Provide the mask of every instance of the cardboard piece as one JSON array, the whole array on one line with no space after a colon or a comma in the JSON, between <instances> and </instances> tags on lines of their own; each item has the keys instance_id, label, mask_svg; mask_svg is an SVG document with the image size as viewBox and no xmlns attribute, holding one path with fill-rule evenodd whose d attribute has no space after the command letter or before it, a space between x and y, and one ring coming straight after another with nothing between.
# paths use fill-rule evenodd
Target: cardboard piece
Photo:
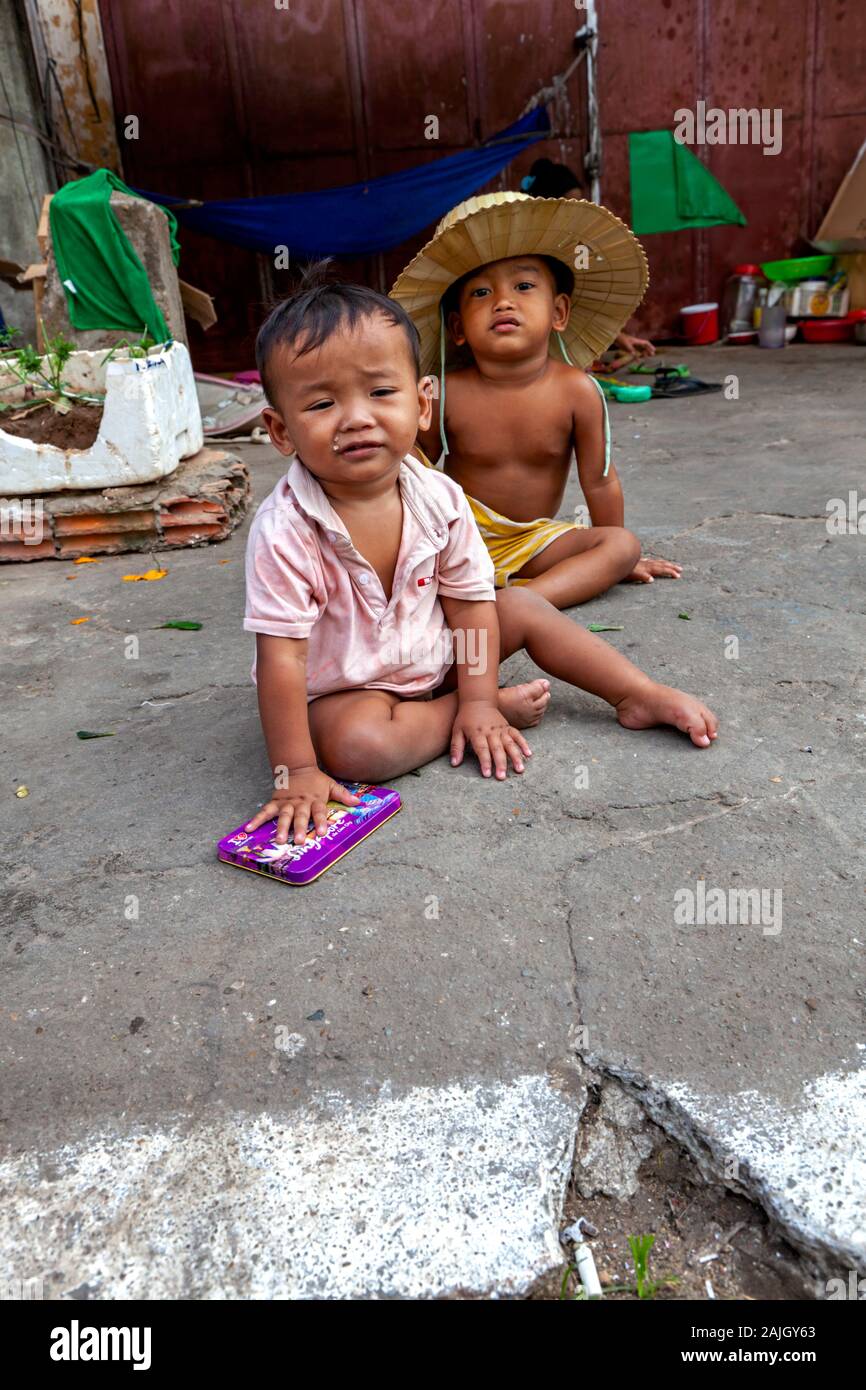
<instances>
[{"instance_id":1,"label":"cardboard piece","mask_svg":"<svg viewBox=\"0 0 866 1390\"><path fill-rule=\"evenodd\" d=\"M50 235L50 218L49 209L53 194L48 194L44 196L36 233L36 237L43 259L47 257Z\"/></svg>"},{"instance_id":2,"label":"cardboard piece","mask_svg":"<svg viewBox=\"0 0 866 1390\"><path fill-rule=\"evenodd\" d=\"M24 272L24 268L17 262L4 258L0 258L0 280L14 288L19 289L23 288L20 278Z\"/></svg>"},{"instance_id":3,"label":"cardboard piece","mask_svg":"<svg viewBox=\"0 0 866 1390\"><path fill-rule=\"evenodd\" d=\"M847 274L850 297L850 309L866 309L866 252L842 254L838 257L837 266Z\"/></svg>"},{"instance_id":4,"label":"cardboard piece","mask_svg":"<svg viewBox=\"0 0 866 1390\"><path fill-rule=\"evenodd\" d=\"M0 258L0 279L17 290L25 290L32 286L36 327L36 348L41 352L44 347L41 322L46 266L42 263L37 263L24 267L11 260Z\"/></svg>"},{"instance_id":5,"label":"cardboard piece","mask_svg":"<svg viewBox=\"0 0 866 1390\"><path fill-rule=\"evenodd\" d=\"M813 245L822 251L835 253L866 251L866 141L863 142L847 174L843 180L827 213L813 240Z\"/></svg>"},{"instance_id":6,"label":"cardboard piece","mask_svg":"<svg viewBox=\"0 0 866 1390\"><path fill-rule=\"evenodd\" d=\"M212 297L204 291L197 288L179 278L178 283L183 307L185 314L199 324L205 332L218 320Z\"/></svg>"},{"instance_id":7,"label":"cardboard piece","mask_svg":"<svg viewBox=\"0 0 866 1390\"><path fill-rule=\"evenodd\" d=\"M22 270L18 278L20 286L26 286L38 280L44 280L46 276L47 267L45 263L34 263Z\"/></svg>"}]
</instances>

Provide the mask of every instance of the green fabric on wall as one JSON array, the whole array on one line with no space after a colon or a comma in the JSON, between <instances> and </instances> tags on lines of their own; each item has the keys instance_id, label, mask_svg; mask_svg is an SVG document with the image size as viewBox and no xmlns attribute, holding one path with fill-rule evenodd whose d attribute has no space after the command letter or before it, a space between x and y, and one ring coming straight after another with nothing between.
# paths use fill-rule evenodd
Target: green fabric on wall
<instances>
[{"instance_id":1,"label":"green fabric on wall","mask_svg":"<svg viewBox=\"0 0 866 1390\"><path fill-rule=\"evenodd\" d=\"M110 204L111 193L115 190L138 197L111 170L101 169L83 179L68 183L54 195L49 206L52 245L59 276L63 284L71 323L76 330L100 329L133 331L140 336L145 329L157 343L171 336L163 315L155 301L145 269L124 232ZM173 214L164 207L159 210L167 217L173 259L176 266L181 252L176 234L177 223Z\"/></svg>"},{"instance_id":2,"label":"green fabric on wall","mask_svg":"<svg viewBox=\"0 0 866 1390\"><path fill-rule=\"evenodd\" d=\"M629 135L629 146L632 211L632 228L636 235L715 225L746 225L746 218L722 186L689 149L675 140L672 131L655 131Z\"/></svg>"}]
</instances>

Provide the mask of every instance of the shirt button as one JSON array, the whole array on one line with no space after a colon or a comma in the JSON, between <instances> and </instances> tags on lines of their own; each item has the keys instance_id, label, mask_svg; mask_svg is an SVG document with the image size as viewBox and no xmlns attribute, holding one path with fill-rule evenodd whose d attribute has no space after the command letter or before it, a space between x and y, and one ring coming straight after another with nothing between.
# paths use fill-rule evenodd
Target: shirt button
<instances>
[{"instance_id":1,"label":"shirt button","mask_svg":"<svg viewBox=\"0 0 866 1390\"><path fill-rule=\"evenodd\" d=\"M332 531L328 533L328 537L331 542L336 542L338 539L338 535Z\"/></svg>"},{"instance_id":2,"label":"shirt button","mask_svg":"<svg viewBox=\"0 0 866 1390\"><path fill-rule=\"evenodd\" d=\"M365 572L361 572L358 577L358 582L363 585L366 585L369 581L369 575Z\"/></svg>"}]
</instances>

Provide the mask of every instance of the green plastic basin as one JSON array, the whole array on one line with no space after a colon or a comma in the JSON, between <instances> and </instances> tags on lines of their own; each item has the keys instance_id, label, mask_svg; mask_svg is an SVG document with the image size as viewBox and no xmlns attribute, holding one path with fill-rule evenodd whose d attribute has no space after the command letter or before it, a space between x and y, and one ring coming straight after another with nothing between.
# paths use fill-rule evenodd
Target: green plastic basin
<instances>
[{"instance_id":1,"label":"green plastic basin","mask_svg":"<svg viewBox=\"0 0 866 1390\"><path fill-rule=\"evenodd\" d=\"M768 280L791 283L805 279L822 278L830 272L835 257L831 255L820 255L811 257L787 259L762 263L761 268L764 275Z\"/></svg>"}]
</instances>

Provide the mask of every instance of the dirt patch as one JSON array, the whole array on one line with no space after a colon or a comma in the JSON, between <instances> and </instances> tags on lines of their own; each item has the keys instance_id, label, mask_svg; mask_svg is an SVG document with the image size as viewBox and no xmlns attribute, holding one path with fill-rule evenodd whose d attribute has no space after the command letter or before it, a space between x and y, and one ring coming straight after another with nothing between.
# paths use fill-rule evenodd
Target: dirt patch
<instances>
[{"instance_id":1,"label":"dirt patch","mask_svg":"<svg viewBox=\"0 0 866 1390\"><path fill-rule=\"evenodd\" d=\"M58 412L49 405L29 412L19 419L9 418L15 415L15 410L0 414L0 429L8 434L29 439L38 444L48 444L66 450L82 451L90 448L97 438L103 414L103 406L83 403L74 405L65 413Z\"/></svg>"},{"instance_id":2,"label":"dirt patch","mask_svg":"<svg viewBox=\"0 0 866 1390\"><path fill-rule=\"evenodd\" d=\"M597 1236L588 1237L606 1299L619 1302L638 1299L629 1236L655 1235L647 1272L656 1285L655 1300L815 1300L817 1273L772 1227L760 1207L720 1185L707 1183L689 1155L650 1122L655 1142L653 1153L639 1166L637 1193L624 1199L603 1195L582 1197L571 1181L564 1206L562 1230L582 1216L597 1229ZM540 1278L523 1297L533 1300L559 1299L567 1262L560 1269ZM583 1143L591 1126L600 1118L599 1097L592 1093L581 1124ZM574 1274L569 1278L567 1297L573 1298L581 1286Z\"/></svg>"}]
</instances>

